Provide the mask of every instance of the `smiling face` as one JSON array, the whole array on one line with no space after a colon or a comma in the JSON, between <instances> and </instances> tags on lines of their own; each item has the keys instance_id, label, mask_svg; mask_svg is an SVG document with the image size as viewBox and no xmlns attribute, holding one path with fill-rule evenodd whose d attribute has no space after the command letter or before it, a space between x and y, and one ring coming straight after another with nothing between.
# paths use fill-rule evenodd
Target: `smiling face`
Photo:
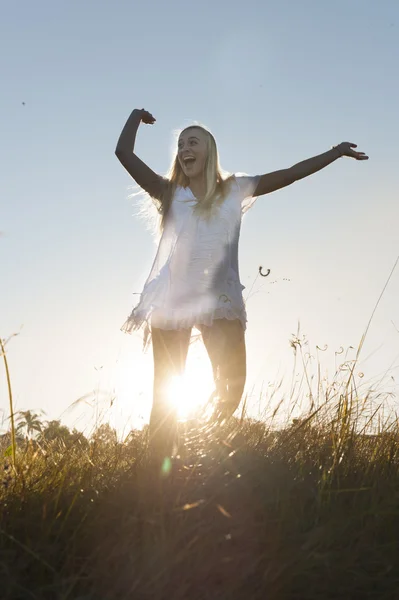
<instances>
[{"instance_id":1,"label":"smiling face","mask_svg":"<svg viewBox=\"0 0 399 600\"><path fill-rule=\"evenodd\" d=\"M196 178L204 173L206 161L208 154L208 137L205 131L197 127L193 127L183 131L180 135L178 142L178 159L184 173L190 180Z\"/></svg>"}]
</instances>

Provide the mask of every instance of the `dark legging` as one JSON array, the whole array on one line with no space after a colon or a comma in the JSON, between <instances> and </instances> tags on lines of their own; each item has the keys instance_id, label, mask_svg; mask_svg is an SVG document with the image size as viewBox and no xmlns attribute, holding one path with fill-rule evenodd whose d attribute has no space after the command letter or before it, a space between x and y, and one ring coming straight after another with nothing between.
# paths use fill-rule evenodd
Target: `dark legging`
<instances>
[{"instance_id":1,"label":"dark legging","mask_svg":"<svg viewBox=\"0 0 399 600\"><path fill-rule=\"evenodd\" d=\"M192 329L168 330L152 327L152 338L154 362L154 378L153 405L150 420L150 438L151 446L157 454L170 455L176 433L177 416L176 410L169 401L167 390L171 377L183 374L185 366ZM244 388L246 376L246 353L244 329L240 320L215 319L212 326L198 325L205 346L212 365L213 374L216 390L225 414L232 414L239 404Z\"/></svg>"}]
</instances>

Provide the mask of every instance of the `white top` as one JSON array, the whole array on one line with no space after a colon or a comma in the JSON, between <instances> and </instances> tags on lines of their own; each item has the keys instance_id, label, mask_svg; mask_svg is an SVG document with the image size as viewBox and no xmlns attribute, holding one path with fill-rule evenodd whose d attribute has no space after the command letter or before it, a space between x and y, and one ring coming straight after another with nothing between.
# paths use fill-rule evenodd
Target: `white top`
<instances>
[{"instance_id":1,"label":"white top","mask_svg":"<svg viewBox=\"0 0 399 600\"><path fill-rule=\"evenodd\" d=\"M127 334L144 327L144 347L149 342L150 325L165 329L190 328L198 324L211 325L216 318L240 319L245 330L247 321L242 291L244 287L240 281L238 263L238 246L242 216L252 206L256 199L253 195L259 180L259 176L234 175L228 193L214 216L207 220L192 211L197 201L189 187L177 187L171 205L152 268L142 291L139 302L121 328Z\"/></svg>"}]
</instances>

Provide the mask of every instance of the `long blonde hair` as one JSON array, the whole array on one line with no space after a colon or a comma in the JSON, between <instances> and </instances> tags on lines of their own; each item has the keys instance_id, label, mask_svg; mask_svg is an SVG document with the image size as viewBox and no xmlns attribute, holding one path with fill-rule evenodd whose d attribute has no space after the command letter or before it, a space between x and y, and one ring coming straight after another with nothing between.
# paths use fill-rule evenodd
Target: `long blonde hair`
<instances>
[{"instance_id":1,"label":"long blonde hair","mask_svg":"<svg viewBox=\"0 0 399 600\"><path fill-rule=\"evenodd\" d=\"M232 176L221 168L215 139L211 132L202 125L196 124L192 124L179 132L178 135L190 129L200 129L205 133L207 141L207 155L205 165L205 197L195 205L194 212L201 215L203 218L208 219L214 214L216 208L224 201ZM165 225L175 191L178 186L186 187L189 186L189 179L184 173L180 164L177 151L166 177L166 183L165 192L161 198L155 200L159 212L161 216L160 229L162 231Z\"/></svg>"}]
</instances>

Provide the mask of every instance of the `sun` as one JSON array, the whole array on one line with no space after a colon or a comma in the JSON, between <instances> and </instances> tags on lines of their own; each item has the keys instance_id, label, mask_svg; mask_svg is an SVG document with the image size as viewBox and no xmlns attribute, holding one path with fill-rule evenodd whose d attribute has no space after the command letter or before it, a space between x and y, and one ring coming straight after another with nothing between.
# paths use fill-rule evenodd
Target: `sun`
<instances>
[{"instance_id":1,"label":"sun","mask_svg":"<svg viewBox=\"0 0 399 600\"><path fill-rule=\"evenodd\" d=\"M114 371L114 389L117 400L114 405L118 429L126 429L130 422L134 428L140 429L149 421L152 405L153 381L153 363L150 357L130 352L120 361ZM184 376L178 377L171 377L167 387L168 400L177 411L178 418L181 422L189 419L192 414L205 405L214 389L214 385L211 364L205 349L197 344L195 344L189 348Z\"/></svg>"},{"instance_id":2,"label":"sun","mask_svg":"<svg viewBox=\"0 0 399 600\"><path fill-rule=\"evenodd\" d=\"M184 375L180 376L175 376L171 378L167 388L168 400L177 410L178 419L184 421L188 419L199 409L205 406L214 388L214 384L209 360L198 357L192 359L188 358Z\"/></svg>"}]
</instances>

